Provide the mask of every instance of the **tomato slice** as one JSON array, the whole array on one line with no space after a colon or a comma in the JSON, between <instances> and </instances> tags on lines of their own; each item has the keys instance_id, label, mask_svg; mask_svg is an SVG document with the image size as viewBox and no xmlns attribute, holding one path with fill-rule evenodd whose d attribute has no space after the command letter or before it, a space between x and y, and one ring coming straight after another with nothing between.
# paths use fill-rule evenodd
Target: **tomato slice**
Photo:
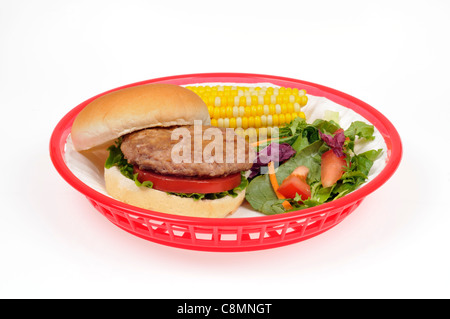
<instances>
[{"instance_id":1,"label":"tomato slice","mask_svg":"<svg viewBox=\"0 0 450 319\"><path fill-rule=\"evenodd\" d=\"M302 200L305 200L311 197L311 192L310 187L305 180L297 175L289 175L282 183L277 191L287 198L295 198L296 194L300 195Z\"/></svg>"},{"instance_id":2,"label":"tomato slice","mask_svg":"<svg viewBox=\"0 0 450 319\"><path fill-rule=\"evenodd\" d=\"M241 174L239 173L217 178L210 178L200 179L158 174L150 171L142 170L135 166L134 169L134 174L138 174L137 178L139 182L150 181L153 183L153 188L161 191L181 193L214 193L228 191L240 185L241 181Z\"/></svg>"},{"instance_id":3,"label":"tomato slice","mask_svg":"<svg viewBox=\"0 0 450 319\"><path fill-rule=\"evenodd\" d=\"M321 160L321 181L323 187L329 187L333 185L343 176L344 170L347 165L346 161L345 156L339 157L335 154L333 150L329 150L322 155Z\"/></svg>"}]
</instances>

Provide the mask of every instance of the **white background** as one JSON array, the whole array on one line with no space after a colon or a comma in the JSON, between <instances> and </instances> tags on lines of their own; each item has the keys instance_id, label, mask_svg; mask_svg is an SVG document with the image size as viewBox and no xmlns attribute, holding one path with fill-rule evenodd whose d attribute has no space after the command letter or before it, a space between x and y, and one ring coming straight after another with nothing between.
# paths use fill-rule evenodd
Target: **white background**
<instances>
[{"instance_id":1,"label":"white background","mask_svg":"<svg viewBox=\"0 0 450 319\"><path fill-rule=\"evenodd\" d=\"M135 1L83 1L2 1L0 5L0 76L1 134L0 297L5 298L448 298L450 281L450 212L448 205L450 176L449 147L450 2L446 0L410 1L263 1ZM191 251L163 246L135 237L116 227L96 211L83 196L66 183L51 165L48 149L50 136L58 121L75 106L96 94L126 84L157 77L200 72L243 72L278 75L319 83L353 95L375 107L391 120L401 134L404 150L402 162L394 176L365 200L355 212L334 228L317 237L292 245L269 250L239 253L218 253Z\"/></svg>"}]
</instances>

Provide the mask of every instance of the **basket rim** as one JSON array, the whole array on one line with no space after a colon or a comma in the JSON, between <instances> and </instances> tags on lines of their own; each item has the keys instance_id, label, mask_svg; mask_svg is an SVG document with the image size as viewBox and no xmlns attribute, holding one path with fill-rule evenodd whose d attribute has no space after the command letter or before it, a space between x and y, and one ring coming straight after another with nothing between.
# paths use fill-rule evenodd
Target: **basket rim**
<instances>
[{"instance_id":1,"label":"basket rim","mask_svg":"<svg viewBox=\"0 0 450 319\"><path fill-rule=\"evenodd\" d=\"M136 82L117 87L96 95L79 104L67 113L56 125L51 135L49 149L51 160L55 168L64 180L82 194L109 208L150 219L154 218L163 220L167 222L181 222L192 225L201 226L255 226L270 223L278 223L323 213L351 205L355 202L363 199L380 187L395 173L401 161L403 151L400 135L392 123L380 112L368 104L350 95L326 86L302 80L279 76L248 73L197 73L162 77ZM252 217L224 218L213 218L176 215L139 208L119 201L96 191L77 178L65 163L64 156L65 143L70 132L73 121L77 114L91 101L107 93L128 87L150 83L162 83L185 85L199 83L230 82L239 82L244 84L266 82L288 83L312 87L325 96L335 101L346 102L351 105L342 105L345 107L350 108L367 118L379 130L385 141L389 152L386 164L382 171L372 180L368 182L358 189L334 201L313 207L282 214Z\"/></svg>"}]
</instances>

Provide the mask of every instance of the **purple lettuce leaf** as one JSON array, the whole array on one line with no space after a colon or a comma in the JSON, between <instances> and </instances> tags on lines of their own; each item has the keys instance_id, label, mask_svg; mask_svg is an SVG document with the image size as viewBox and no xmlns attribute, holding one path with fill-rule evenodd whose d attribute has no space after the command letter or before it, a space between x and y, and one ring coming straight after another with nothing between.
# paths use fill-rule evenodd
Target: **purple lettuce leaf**
<instances>
[{"instance_id":1,"label":"purple lettuce leaf","mask_svg":"<svg viewBox=\"0 0 450 319\"><path fill-rule=\"evenodd\" d=\"M340 157L344 156L343 148L345 140L345 135L343 130L338 130L338 131L334 136L323 133L319 130L319 134L321 139L329 146L338 157Z\"/></svg>"},{"instance_id":2,"label":"purple lettuce leaf","mask_svg":"<svg viewBox=\"0 0 450 319\"><path fill-rule=\"evenodd\" d=\"M293 149L290 145L286 143L279 144L274 142L270 144L262 150L258 152L252 166L251 171L249 178L252 178L256 176L260 173L260 168L268 165L268 163L272 161L278 163L282 163L289 159L297 152Z\"/></svg>"}]
</instances>

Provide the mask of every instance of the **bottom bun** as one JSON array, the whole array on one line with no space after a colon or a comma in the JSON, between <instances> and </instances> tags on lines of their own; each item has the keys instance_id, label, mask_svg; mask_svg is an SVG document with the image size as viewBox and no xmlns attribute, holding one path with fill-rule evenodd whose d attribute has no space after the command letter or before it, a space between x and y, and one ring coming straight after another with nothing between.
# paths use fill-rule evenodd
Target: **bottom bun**
<instances>
[{"instance_id":1,"label":"bottom bun","mask_svg":"<svg viewBox=\"0 0 450 319\"><path fill-rule=\"evenodd\" d=\"M105 184L108 194L119 201L142 208L160 212L178 215L197 217L201 217L222 218L235 212L243 202L245 197L245 190L240 191L236 197L228 196L219 199L209 200L205 199L201 200L196 200L169 194L165 192L145 187L139 187L130 179L121 174L118 168L115 166L109 169L105 169Z\"/></svg>"}]
</instances>

